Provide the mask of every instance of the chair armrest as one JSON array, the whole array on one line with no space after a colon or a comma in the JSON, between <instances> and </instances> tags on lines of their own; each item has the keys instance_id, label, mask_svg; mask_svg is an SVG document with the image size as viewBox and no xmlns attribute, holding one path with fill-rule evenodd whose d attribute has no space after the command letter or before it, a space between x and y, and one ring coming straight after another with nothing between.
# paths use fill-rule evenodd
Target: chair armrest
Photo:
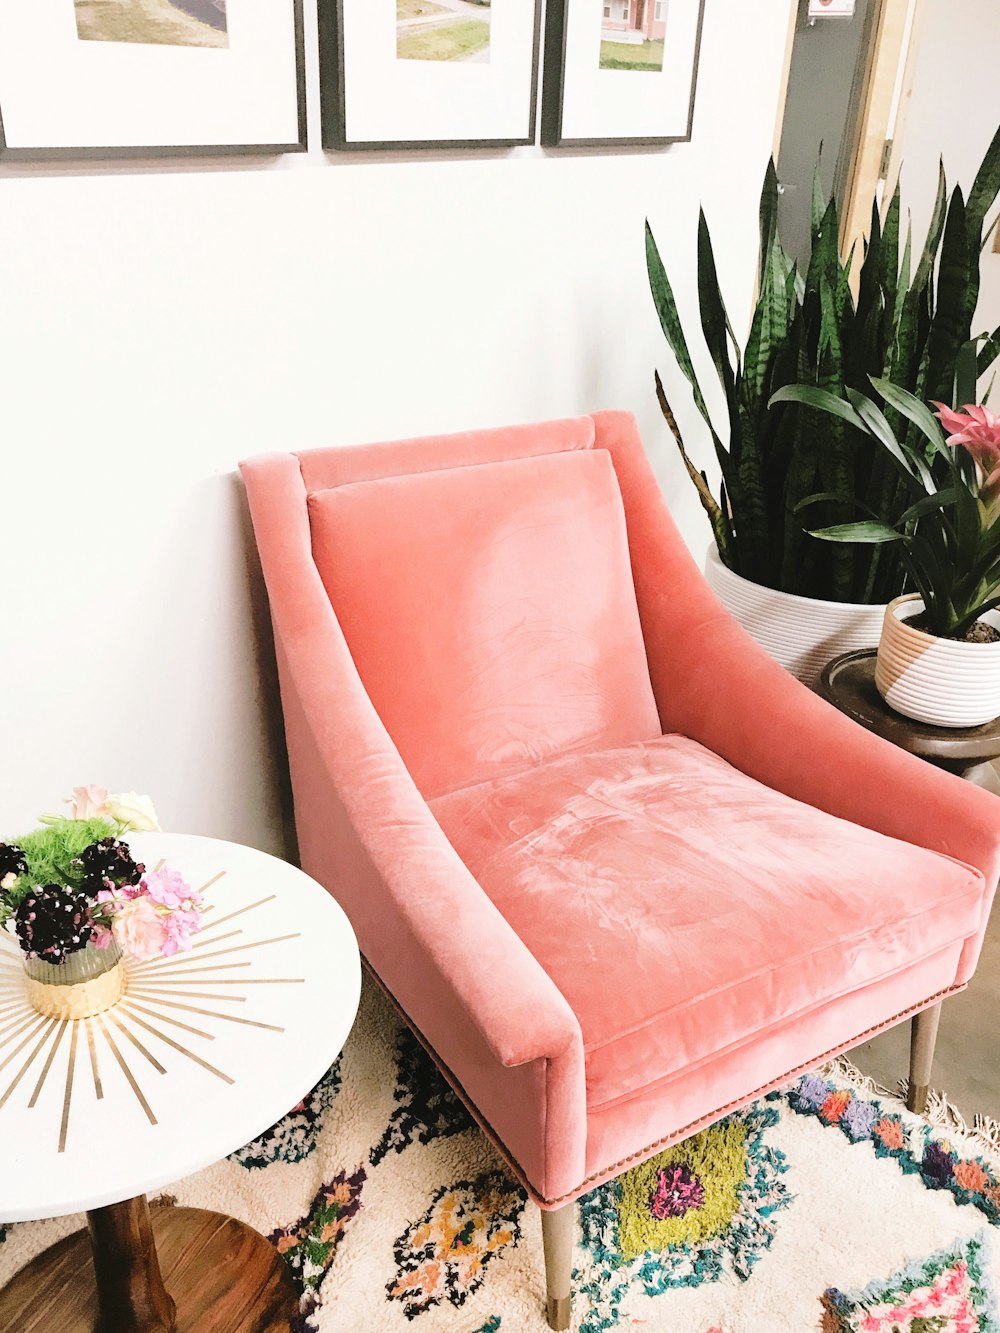
<instances>
[{"instance_id":1,"label":"chair armrest","mask_svg":"<svg viewBox=\"0 0 1000 1333\"><path fill-rule=\"evenodd\" d=\"M678 537L676 543L663 542L643 573L648 595L658 606L644 625L651 677L664 728L692 737L766 785L841 818L953 858L979 870L992 888L1000 872L1000 803L995 796L900 749L861 727L780 668L718 602Z\"/></svg>"},{"instance_id":2,"label":"chair armrest","mask_svg":"<svg viewBox=\"0 0 1000 1333\"><path fill-rule=\"evenodd\" d=\"M306 722L314 731L328 708L339 708L338 746L322 755L328 779L327 800L338 803L356 840L348 865L343 864L344 842L338 851L342 862L332 889L344 899L370 962L420 1027L420 977L413 963L420 957L441 976L499 1064L509 1069L539 1059L557 1059L582 1049L581 1027L569 1004L454 851L388 739L383 747L364 713L371 707L367 699L346 702L342 688L324 702L322 689L310 691ZM398 974L406 956L410 954L414 996L408 1004ZM347 888L347 878L365 889L361 892Z\"/></svg>"}]
</instances>

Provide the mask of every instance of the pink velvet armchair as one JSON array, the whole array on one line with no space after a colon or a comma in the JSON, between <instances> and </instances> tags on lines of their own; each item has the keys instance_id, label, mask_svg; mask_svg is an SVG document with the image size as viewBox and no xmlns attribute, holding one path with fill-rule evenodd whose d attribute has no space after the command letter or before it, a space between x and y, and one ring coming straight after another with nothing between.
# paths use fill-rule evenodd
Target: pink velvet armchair
<instances>
[{"instance_id":1,"label":"pink velvet armchair","mask_svg":"<svg viewBox=\"0 0 1000 1333\"><path fill-rule=\"evenodd\" d=\"M977 960L998 874L1000 807L995 798L868 735L774 665L713 598L669 518L630 415L606 413L537 425L368 446L268 455L241 464L269 592L302 863L346 908L369 965L542 1211L550 1326L568 1328L574 1200L597 1185L880 1029L914 1017L910 1098L925 1096L940 1001L967 985Z\"/></svg>"}]
</instances>

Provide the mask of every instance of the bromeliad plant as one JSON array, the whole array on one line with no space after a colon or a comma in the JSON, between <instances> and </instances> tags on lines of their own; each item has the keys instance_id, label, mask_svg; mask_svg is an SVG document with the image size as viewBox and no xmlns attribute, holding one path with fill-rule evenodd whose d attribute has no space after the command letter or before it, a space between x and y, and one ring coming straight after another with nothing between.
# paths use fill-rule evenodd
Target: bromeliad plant
<instances>
[{"instance_id":1,"label":"bromeliad plant","mask_svg":"<svg viewBox=\"0 0 1000 1333\"><path fill-rule=\"evenodd\" d=\"M114 945L138 960L166 956L188 948L200 922L203 900L177 873L164 866L152 871L133 859L129 845L120 838L124 832L160 829L150 799L133 793L111 796L103 787L75 787L69 817L42 816L42 827L10 843L0 843L0 929L11 921L22 952L29 958L56 965L91 944L101 949Z\"/></svg>"},{"instance_id":2,"label":"bromeliad plant","mask_svg":"<svg viewBox=\"0 0 1000 1333\"><path fill-rule=\"evenodd\" d=\"M701 331L722 386L726 407L725 425L714 422L697 378L668 277L647 221L646 250L650 286L663 331L711 437L722 477L719 498L687 452L658 374L656 386L661 408L710 521L722 562L748 580L800 595L838 601L885 602L904 590L905 569L891 547L832 546L809 540L796 509L805 496L825 492L823 520L829 526L856 516L858 501L894 524L909 505L906 487L889 457L852 421L827 417L801 402L786 402L770 410L775 391L800 382L840 394L843 386L865 393L871 377L885 380L923 400L969 401L953 396L956 365L970 341L980 282L979 268L986 218L1000 190L1000 133L998 129L966 200L958 188L950 196L942 168L934 212L918 260L908 231L901 247L901 207L898 187L882 220L873 204L871 234L856 265L856 297L852 292L852 263L839 259L839 220L835 200L825 203L817 176L813 192L811 256L801 273L777 236L778 184L773 162L767 168L760 203L759 294L742 354L720 291L712 243L704 212L699 219L697 260ZM977 374L987 370L1000 352L1000 330L973 343ZM890 405L885 412L892 430L914 446L919 437L911 423Z\"/></svg>"},{"instance_id":3,"label":"bromeliad plant","mask_svg":"<svg viewBox=\"0 0 1000 1333\"><path fill-rule=\"evenodd\" d=\"M810 530L810 535L830 543L895 549L925 608L915 626L941 638L964 639L978 633L977 620L1000 603L1000 418L983 406L970 405L957 412L936 401L936 414L913 395L884 380L872 380L888 410L915 430L919 445L894 432L887 415L871 398L849 388L844 398L812 386L788 386L774 395L777 403L797 403L829 414L870 439L897 475L908 506L890 523L856 500L866 518ZM801 500L800 511L827 502L828 496L821 493Z\"/></svg>"}]
</instances>

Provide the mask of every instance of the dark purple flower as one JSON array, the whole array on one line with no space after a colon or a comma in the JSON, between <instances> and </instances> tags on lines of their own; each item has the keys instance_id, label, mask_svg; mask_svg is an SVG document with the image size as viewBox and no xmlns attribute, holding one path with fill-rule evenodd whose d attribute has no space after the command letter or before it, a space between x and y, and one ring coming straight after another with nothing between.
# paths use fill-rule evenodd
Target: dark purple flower
<instances>
[{"instance_id":1,"label":"dark purple flower","mask_svg":"<svg viewBox=\"0 0 1000 1333\"><path fill-rule=\"evenodd\" d=\"M90 940L93 928L89 916L90 903L86 894L58 884L48 884L29 891L17 907L14 918L16 931L22 950L30 956L52 964L61 964L67 955L85 947Z\"/></svg>"},{"instance_id":2,"label":"dark purple flower","mask_svg":"<svg viewBox=\"0 0 1000 1333\"><path fill-rule=\"evenodd\" d=\"M83 873L82 889L92 898L102 889L138 884L145 869L144 864L134 862L128 844L111 836L89 845L76 860Z\"/></svg>"},{"instance_id":3,"label":"dark purple flower","mask_svg":"<svg viewBox=\"0 0 1000 1333\"><path fill-rule=\"evenodd\" d=\"M21 848L12 844L0 843L0 889L10 889L17 877L26 872L28 867L25 856Z\"/></svg>"},{"instance_id":4,"label":"dark purple flower","mask_svg":"<svg viewBox=\"0 0 1000 1333\"><path fill-rule=\"evenodd\" d=\"M957 1158L955 1154L946 1152L939 1144L932 1141L926 1147L921 1166L921 1174L929 1188L950 1188L954 1174L954 1168Z\"/></svg>"},{"instance_id":5,"label":"dark purple flower","mask_svg":"<svg viewBox=\"0 0 1000 1333\"><path fill-rule=\"evenodd\" d=\"M656 1187L650 1198L650 1211L656 1220L663 1221L673 1217L682 1217L693 1208L699 1208L704 1204L705 1192L700 1179L684 1164L674 1165L658 1170Z\"/></svg>"}]
</instances>

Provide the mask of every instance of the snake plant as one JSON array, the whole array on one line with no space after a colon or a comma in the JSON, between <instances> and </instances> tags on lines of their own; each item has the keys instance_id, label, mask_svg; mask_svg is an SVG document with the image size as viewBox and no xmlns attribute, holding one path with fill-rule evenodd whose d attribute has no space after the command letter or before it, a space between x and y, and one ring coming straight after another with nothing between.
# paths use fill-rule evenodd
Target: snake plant
<instances>
[{"instance_id":1,"label":"snake plant","mask_svg":"<svg viewBox=\"0 0 1000 1333\"><path fill-rule=\"evenodd\" d=\"M950 195L942 166L927 236L915 263L910 228L901 246L901 206L898 186L882 218L873 204L871 228L853 285L851 263L841 261L836 200L825 201L817 173L813 189L811 256L802 273L781 245L777 227L778 183L773 161L767 167L760 201L758 295L746 344L740 349L721 294L710 233L703 210L698 220L697 267L701 332L722 387L728 412L724 426L713 421L696 375L670 283L647 220L646 255L652 295L666 340L691 390L712 441L722 480L718 498L688 453L657 372L656 387L659 403L710 521L722 562L748 580L796 594L837 601L884 602L904 591L907 572L894 545L852 546L819 542L805 531L797 505L818 492L830 497L810 515L812 528L854 520L859 503L893 525L912 502L896 468L870 435L842 417L831 417L804 403L786 401L769 408L770 399L785 386L804 383L837 395L866 391L875 377L923 399L942 399L957 405L976 400L974 382L1000 355L1000 329L975 339L971 330L980 287L980 260L987 215L1000 191L1000 129L985 156L967 200L957 187ZM913 424L889 404L885 413L892 431L915 444Z\"/></svg>"}]
</instances>

